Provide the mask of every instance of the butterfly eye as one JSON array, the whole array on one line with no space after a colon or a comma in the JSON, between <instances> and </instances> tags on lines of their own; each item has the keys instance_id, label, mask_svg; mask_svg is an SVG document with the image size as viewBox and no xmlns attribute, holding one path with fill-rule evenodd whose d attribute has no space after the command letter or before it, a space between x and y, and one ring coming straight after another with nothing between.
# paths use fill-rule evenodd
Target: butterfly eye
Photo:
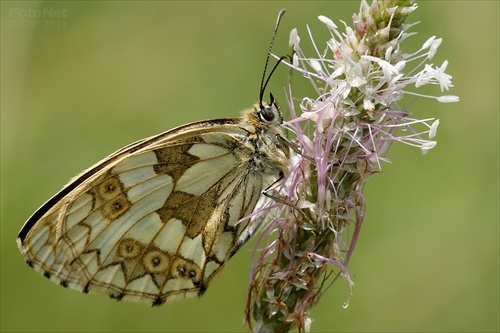
<instances>
[{"instance_id":1,"label":"butterfly eye","mask_svg":"<svg viewBox=\"0 0 500 333\"><path fill-rule=\"evenodd\" d=\"M273 95L270 92L270 100L269 104L265 105L264 106L261 102L260 105L260 110L258 113L258 115L261 121L274 124L281 124L283 119L282 120L281 112L279 106L276 102Z\"/></svg>"},{"instance_id":2,"label":"butterfly eye","mask_svg":"<svg viewBox=\"0 0 500 333\"><path fill-rule=\"evenodd\" d=\"M272 107L268 106L264 106L260 111L259 116L261 119L262 120L267 122L271 122L274 120L275 116L274 111L273 113Z\"/></svg>"}]
</instances>

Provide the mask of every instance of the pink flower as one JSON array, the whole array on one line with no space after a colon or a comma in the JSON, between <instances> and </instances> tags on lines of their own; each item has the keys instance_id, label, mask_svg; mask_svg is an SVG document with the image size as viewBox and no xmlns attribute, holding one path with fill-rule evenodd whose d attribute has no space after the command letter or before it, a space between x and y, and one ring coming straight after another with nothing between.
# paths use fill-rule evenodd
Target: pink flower
<instances>
[{"instance_id":1,"label":"pink flower","mask_svg":"<svg viewBox=\"0 0 500 333\"><path fill-rule=\"evenodd\" d=\"M406 31L412 26L404 23L407 15L417 8L410 0L379 0L369 5L362 0L359 14L353 16L353 28L346 26L342 34L330 18L319 16L332 38L322 45L316 45L308 26L308 32L316 54L306 57L300 46L300 38L296 29L291 30L289 43L294 52L293 61L288 65L309 83L314 94L297 98L289 85L287 104L292 118L284 126L296 135L293 144L300 153L293 158L291 169L281 186L274 191L274 217L264 230L259 243L263 250L255 252L247 304L247 323L257 332L285 332L296 326L301 331L308 331L311 325L308 312L337 278L345 279L351 289L354 285L347 267L357 241L365 214L365 204L362 191L366 181L380 171L393 142L400 142L419 148L425 153L436 145L435 137L439 121L433 118L420 119L410 117L409 111L397 104L407 95L430 97L442 102L459 101L455 96L423 96L413 91L424 85L437 83L443 91L452 87L451 76L445 73L447 60L439 68L429 63L443 40L432 37L425 42L421 49L413 53L406 53L401 50L401 42L412 35Z\"/></svg>"}]
</instances>

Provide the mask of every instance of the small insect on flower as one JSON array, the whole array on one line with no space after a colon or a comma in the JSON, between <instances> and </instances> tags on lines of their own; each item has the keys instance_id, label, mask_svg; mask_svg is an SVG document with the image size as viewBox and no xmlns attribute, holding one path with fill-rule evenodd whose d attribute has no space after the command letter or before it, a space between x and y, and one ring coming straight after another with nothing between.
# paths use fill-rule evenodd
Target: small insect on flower
<instances>
[{"instance_id":1,"label":"small insect on flower","mask_svg":"<svg viewBox=\"0 0 500 333\"><path fill-rule=\"evenodd\" d=\"M220 272L230 257L245 243L259 226L250 219L242 220L254 210L266 187L281 179L287 173L290 153L281 136L282 114L272 95L269 103L262 103L265 86L265 68L260 90L260 102L244 112L242 117L201 121L185 125L155 136L140 140L117 151L83 172L39 208L27 221L18 234L18 246L28 265L58 284L85 292L102 293L119 300L141 301L159 305L167 301L200 295L205 291L213 277ZM271 49L283 11L279 14L271 43Z\"/></svg>"}]
</instances>

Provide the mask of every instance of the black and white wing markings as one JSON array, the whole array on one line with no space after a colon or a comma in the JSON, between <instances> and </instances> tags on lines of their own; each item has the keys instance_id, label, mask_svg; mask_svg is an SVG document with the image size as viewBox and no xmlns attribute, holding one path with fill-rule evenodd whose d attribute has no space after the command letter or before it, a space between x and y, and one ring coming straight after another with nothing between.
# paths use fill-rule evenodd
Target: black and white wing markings
<instances>
[{"instance_id":1,"label":"black and white wing markings","mask_svg":"<svg viewBox=\"0 0 500 333\"><path fill-rule=\"evenodd\" d=\"M246 118L212 120L190 124L132 144L116 152L78 176L32 215L19 233L18 244L28 263L39 272L61 285L82 291L104 293L114 298L148 302L157 305L169 300L199 295L204 292L210 281L224 266L227 261L256 228L247 221L236 223L253 211L264 187L286 170L287 157L275 141L276 124L263 124L255 109L246 113Z\"/></svg>"}]
</instances>

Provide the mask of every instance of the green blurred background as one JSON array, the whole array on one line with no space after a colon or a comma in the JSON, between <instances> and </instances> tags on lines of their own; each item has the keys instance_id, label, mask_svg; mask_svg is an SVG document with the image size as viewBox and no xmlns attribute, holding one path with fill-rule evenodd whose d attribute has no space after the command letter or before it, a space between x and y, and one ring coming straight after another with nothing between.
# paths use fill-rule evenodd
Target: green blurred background
<instances>
[{"instance_id":1,"label":"green blurred background","mask_svg":"<svg viewBox=\"0 0 500 333\"><path fill-rule=\"evenodd\" d=\"M359 1L257 2L16 2L2 1L1 74L1 331L83 332L156 331L246 331L242 325L251 243L236 256L202 299L171 303L155 309L141 304L118 303L100 295L86 295L59 287L26 266L15 245L16 234L30 214L78 172L117 149L133 141L195 120L234 116L257 100L263 65L277 12L283 7L287 8L273 52L279 54L288 53L288 33L294 26L307 44L306 23L310 25L319 44L327 34L316 16L321 15L351 23L351 14L358 11ZM338 282L312 311L314 332L382 331L455 331L494 332L499 328L499 1L422 1L408 22L423 22L412 30L420 33L403 44L410 53L432 34L445 39L434 61L437 66L447 59L455 88L450 92L461 97L459 104L442 104L429 100L417 100L409 107L415 117L439 117L438 146L423 157L417 149L395 143L390 156L393 163L384 165L384 172L371 179L366 188L367 213L361 237L349 267L355 275L354 295L347 310L341 307L348 297L346 284ZM287 72L283 69L273 79L270 89L285 106L282 92ZM59 9L62 17L37 18L21 15L37 9Z\"/></svg>"}]
</instances>

